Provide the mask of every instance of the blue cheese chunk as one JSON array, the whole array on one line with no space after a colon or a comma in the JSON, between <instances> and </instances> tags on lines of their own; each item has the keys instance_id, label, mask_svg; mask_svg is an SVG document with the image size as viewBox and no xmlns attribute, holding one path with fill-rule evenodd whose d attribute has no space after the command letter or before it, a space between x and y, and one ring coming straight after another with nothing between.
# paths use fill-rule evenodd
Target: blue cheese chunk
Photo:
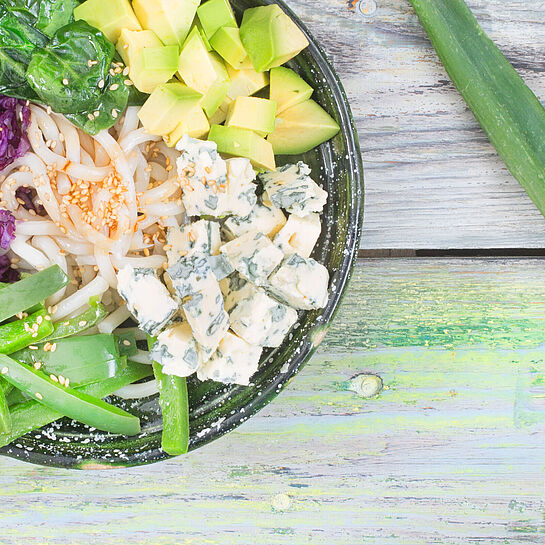
<instances>
[{"instance_id":1,"label":"blue cheese chunk","mask_svg":"<svg viewBox=\"0 0 545 545\"><path fill-rule=\"evenodd\" d=\"M227 332L224 338L221 340L217 350L207 362L200 366L197 372L197 377L201 380L211 380L227 384L233 384L248 385L251 377L257 370L262 350L260 346L253 346L231 332Z\"/></svg>"},{"instance_id":2,"label":"blue cheese chunk","mask_svg":"<svg viewBox=\"0 0 545 545\"><path fill-rule=\"evenodd\" d=\"M254 207L249 215L245 217L234 216L227 219L223 226L222 233L229 241L250 231L257 231L270 237L274 237L286 222L286 218L282 210L270 203L257 203Z\"/></svg>"},{"instance_id":3,"label":"blue cheese chunk","mask_svg":"<svg viewBox=\"0 0 545 545\"><path fill-rule=\"evenodd\" d=\"M171 266L175 264L180 257L198 253L210 255L217 255L221 244L219 223L202 219L179 227L169 227L167 231L167 252L168 264Z\"/></svg>"},{"instance_id":4,"label":"blue cheese chunk","mask_svg":"<svg viewBox=\"0 0 545 545\"><path fill-rule=\"evenodd\" d=\"M209 257L209 263L214 274L218 281L222 280L234 272L234 268L223 255L215 255Z\"/></svg>"},{"instance_id":5,"label":"blue cheese chunk","mask_svg":"<svg viewBox=\"0 0 545 545\"><path fill-rule=\"evenodd\" d=\"M239 274L236 272L228 277L221 280L220 282L220 286L224 299L224 307L228 313L242 300L250 296L253 290L253 286Z\"/></svg>"},{"instance_id":6,"label":"blue cheese chunk","mask_svg":"<svg viewBox=\"0 0 545 545\"><path fill-rule=\"evenodd\" d=\"M249 284L249 294L230 311L231 329L249 344L266 347L277 347L282 343L292 326L296 323L298 316L295 310L275 300L266 294L264 290Z\"/></svg>"},{"instance_id":7,"label":"blue cheese chunk","mask_svg":"<svg viewBox=\"0 0 545 545\"><path fill-rule=\"evenodd\" d=\"M303 217L311 213L321 213L327 201L328 193L309 177L311 170L305 163L299 162L295 164L290 164L279 168L275 171L264 173L260 175L267 196L274 205L298 216Z\"/></svg>"},{"instance_id":8,"label":"blue cheese chunk","mask_svg":"<svg viewBox=\"0 0 545 545\"><path fill-rule=\"evenodd\" d=\"M237 271L247 280L257 285L264 285L268 277L272 272L280 263L284 257L282 251L275 246L266 235L257 231L251 231L221 246L220 250L232 266Z\"/></svg>"},{"instance_id":9,"label":"blue cheese chunk","mask_svg":"<svg viewBox=\"0 0 545 545\"><path fill-rule=\"evenodd\" d=\"M188 322L180 322L170 326L159 334L154 344L150 353L150 358L162 365L162 371L168 375L173 375L184 377L191 375L197 370L201 362L198 346Z\"/></svg>"},{"instance_id":10,"label":"blue cheese chunk","mask_svg":"<svg viewBox=\"0 0 545 545\"><path fill-rule=\"evenodd\" d=\"M256 194L255 173L248 159L240 158L235 158L224 161L218 153L216 143L209 141L203 141L191 138L186 135L177 143L177 147L182 153L176 163L183 192L182 200L188 216L200 216L204 215L218 218L230 215L248 216L257 200Z\"/></svg>"},{"instance_id":11,"label":"blue cheese chunk","mask_svg":"<svg viewBox=\"0 0 545 545\"><path fill-rule=\"evenodd\" d=\"M274 239L274 244L280 248L286 256L296 253L301 256L306 258L310 256L320 235L322 227L319 214L312 213L302 218L293 214L290 215L286 223L278 233Z\"/></svg>"},{"instance_id":12,"label":"blue cheese chunk","mask_svg":"<svg viewBox=\"0 0 545 545\"><path fill-rule=\"evenodd\" d=\"M322 308L327 304L329 276L328 269L311 258L303 258L297 254L293 254L285 259L280 268L270 276L268 289L272 295L294 308L306 310Z\"/></svg>"},{"instance_id":13,"label":"blue cheese chunk","mask_svg":"<svg viewBox=\"0 0 545 545\"><path fill-rule=\"evenodd\" d=\"M166 273L170 281L170 284L175 294L181 299L200 292L207 289L217 283L217 279L213 273L209 260L209 256L201 253L196 253L184 257L180 257L174 264L167 269Z\"/></svg>"},{"instance_id":14,"label":"blue cheese chunk","mask_svg":"<svg viewBox=\"0 0 545 545\"><path fill-rule=\"evenodd\" d=\"M156 335L171 321L178 310L178 304L170 295L167 289L157 276L154 270L150 268L134 268L128 265L117 273L118 285L118 291L121 297L126 301L128 310L132 313L142 330L152 336Z\"/></svg>"}]
</instances>

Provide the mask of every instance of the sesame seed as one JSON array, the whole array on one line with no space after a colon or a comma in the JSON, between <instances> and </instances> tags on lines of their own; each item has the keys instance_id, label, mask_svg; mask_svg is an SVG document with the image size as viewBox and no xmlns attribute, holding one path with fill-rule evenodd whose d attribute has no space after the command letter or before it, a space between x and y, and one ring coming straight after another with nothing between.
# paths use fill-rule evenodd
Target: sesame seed
<instances>
[{"instance_id":1,"label":"sesame seed","mask_svg":"<svg viewBox=\"0 0 545 545\"><path fill-rule=\"evenodd\" d=\"M66 85L64 86L68 85L69 82L67 78L64 78L62 81L63 85Z\"/></svg>"},{"instance_id":2,"label":"sesame seed","mask_svg":"<svg viewBox=\"0 0 545 545\"><path fill-rule=\"evenodd\" d=\"M90 112L87 116L90 121L94 121L94 119L95 119L93 114L91 113Z\"/></svg>"},{"instance_id":3,"label":"sesame seed","mask_svg":"<svg viewBox=\"0 0 545 545\"><path fill-rule=\"evenodd\" d=\"M130 69L127 65L123 70L122 74L125 76L127 76L129 73Z\"/></svg>"},{"instance_id":4,"label":"sesame seed","mask_svg":"<svg viewBox=\"0 0 545 545\"><path fill-rule=\"evenodd\" d=\"M40 400L44 399L43 398L43 396L38 392L36 392L35 395L36 398Z\"/></svg>"},{"instance_id":5,"label":"sesame seed","mask_svg":"<svg viewBox=\"0 0 545 545\"><path fill-rule=\"evenodd\" d=\"M119 87L120 86L116 83L114 84L112 84L109 89L112 91L114 91L118 89Z\"/></svg>"},{"instance_id":6,"label":"sesame seed","mask_svg":"<svg viewBox=\"0 0 545 545\"><path fill-rule=\"evenodd\" d=\"M42 367L42 362L36 362L34 363L34 367L37 371L38 370Z\"/></svg>"},{"instance_id":7,"label":"sesame seed","mask_svg":"<svg viewBox=\"0 0 545 545\"><path fill-rule=\"evenodd\" d=\"M50 374L50 377L49 377L52 381L57 383L58 381L59 383L57 376L53 375L55 374Z\"/></svg>"},{"instance_id":8,"label":"sesame seed","mask_svg":"<svg viewBox=\"0 0 545 545\"><path fill-rule=\"evenodd\" d=\"M38 346L33 345L29 345L29 347L28 348L32 350L38 350Z\"/></svg>"},{"instance_id":9,"label":"sesame seed","mask_svg":"<svg viewBox=\"0 0 545 545\"><path fill-rule=\"evenodd\" d=\"M125 79L127 80L124 80L124 84L127 86L131 86L135 84L129 79Z\"/></svg>"},{"instance_id":10,"label":"sesame seed","mask_svg":"<svg viewBox=\"0 0 545 545\"><path fill-rule=\"evenodd\" d=\"M51 321L51 316L49 315L47 315L43 318L47 321Z\"/></svg>"},{"instance_id":11,"label":"sesame seed","mask_svg":"<svg viewBox=\"0 0 545 545\"><path fill-rule=\"evenodd\" d=\"M6 375L8 372L9 371L8 367L3 367L1 371L2 375Z\"/></svg>"},{"instance_id":12,"label":"sesame seed","mask_svg":"<svg viewBox=\"0 0 545 545\"><path fill-rule=\"evenodd\" d=\"M125 339L124 341L123 339L123 344L126 346L130 346L131 344L129 340Z\"/></svg>"},{"instance_id":13,"label":"sesame seed","mask_svg":"<svg viewBox=\"0 0 545 545\"><path fill-rule=\"evenodd\" d=\"M95 118L99 116L100 115L100 111L96 110L98 111L93 112L93 114Z\"/></svg>"},{"instance_id":14,"label":"sesame seed","mask_svg":"<svg viewBox=\"0 0 545 545\"><path fill-rule=\"evenodd\" d=\"M52 352L56 352L55 351L57 347L57 344L55 343L54 342L51 346L51 347L50 351Z\"/></svg>"},{"instance_id":15,"label":"sesame seed","mask_svg":"<svg viewBox=\"0 0 545 545\"><path fill-rule=\"evenodd\" d=\"M67 379L66 377L64 384L65 387L68 387L70 382L68 377Z\"/></svg>"},{"instance_id":16,"label":"sesame seed","mask_svg":"<svg viewBox=\"0 0 545 545\"><path fill-rule=\"evenodd\" d=\"M117 110L116 109L112 109L111 114L114 119L117 118L118 114Z\"/></svg>"},{"instance_id":17,"label":"sesame seed","mask_svg":"<svg viewBox=\"0 0 545 545\"><path fill-rule=\"evenodd\" d=\"M87 321L80 321L78 325L80 326L78 327L85 327L87 325Z\"/></svg>"},{"instance_id":18,"label":"sesame seed","mask_svg":"<svg viewBox=\"0 0 545 545\"><path fill-rule=\"evenodd\" d=\"M65 380L65 378L61 375L59 375L58 378L58 380L60 384L64 384Z\"/></svg>"},{"instance_id":19,"label":"sesame seed","mask_svg":"<svg viewBox=\"0 0 545 545\"><path fill-rule=\"evenodd\" d=\"M105 83L103 78L98 82L98 86L100 89L104 88Z\"/></svg>"}]
</instances>

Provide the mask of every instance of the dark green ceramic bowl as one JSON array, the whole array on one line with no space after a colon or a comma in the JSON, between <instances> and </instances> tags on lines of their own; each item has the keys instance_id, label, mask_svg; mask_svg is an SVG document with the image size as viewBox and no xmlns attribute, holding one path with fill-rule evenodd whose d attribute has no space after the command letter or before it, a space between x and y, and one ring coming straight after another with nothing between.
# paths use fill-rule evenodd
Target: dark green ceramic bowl
<instances>
[{"instance_id":1,"label":"dark green ceramic bowl","mask_svg":"<svg viewBox=\"0 0 545 545\"><path fill-rule=\"evenodd\" d=\"M188 383L190 399L190 449L196 449L232 430L258 411L274 398L309 358L324 337L346 286L358 249L361 230L363 203L363 181L362 164L357 135L342 85L321 49L296 16L281 2L277 2L293 19L308 37L310 46L289 65L298 72L315 88L314 98L335 118L341 127L339 135L331 141L308 153L302 159L312 167L313 176L330 194L323 216L323 231L312 257L328 267L331 275L330 296L327 306L321 310L301 313L299 324L279 348L264 353L260 367L249 387L227 386L211 382L201 383L191 376ZM86 469L146 464L169 458L160 448L162 422L157 398L155 396L130 402L112 398L113 402L141 416L143 433L137 437L116 436L90 430L81 424L65 419L19 439L9 446L0 450L2 454L43 465ZM231 0L238 15L246 8L273 3L268 0ZM283 164L299 158L280 157Z\"/></svg>"}]
</instances>

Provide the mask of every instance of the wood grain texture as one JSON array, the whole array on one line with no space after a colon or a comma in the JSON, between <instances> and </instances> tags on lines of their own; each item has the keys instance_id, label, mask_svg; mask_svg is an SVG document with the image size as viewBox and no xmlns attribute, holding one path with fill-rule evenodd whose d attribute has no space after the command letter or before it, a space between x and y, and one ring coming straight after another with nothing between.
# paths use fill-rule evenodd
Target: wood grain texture
<instances>
[{"instance_id":1,"label":"wood grain texture","mask_svg":"<svg viewBox=\"0 0 545 545\"><path fill-rule=\"evenodd\" d=\"M148 467L102 472L80 472L42 468L0 458L1 544L78 545L171 545L300 545L431 545L510 545L542 542L545 537L543 475L545 416L544 402L545 360L543 354L545 303L545 260L393 260L360 262L337 318L317 355L272 404L231 434L183 458ZM353 377L361 372L381 375L386 389L370 400L355 392Z\"/></svg>"},{"instance_id":2,"label":"wood grain texture","mask_svg":"<svg viewBox=\"0 0 545 545\"><path fill-rule=\"evenodd\" d=\"M545 221L517 183L508 172L447 76L407 0L376 0L377 9L373 16L367 18L348 6L357 2L329 0L317 4L306 0L291 0L290 4L318 39L332 60L344 83L358 127L366 172L366 200L363 248L540 248L545 246ZM538 96L545 98L545 87L543 47L545 40L545 14L543 0L467 0L478 20Z\"/></svg>"}]
</instances>

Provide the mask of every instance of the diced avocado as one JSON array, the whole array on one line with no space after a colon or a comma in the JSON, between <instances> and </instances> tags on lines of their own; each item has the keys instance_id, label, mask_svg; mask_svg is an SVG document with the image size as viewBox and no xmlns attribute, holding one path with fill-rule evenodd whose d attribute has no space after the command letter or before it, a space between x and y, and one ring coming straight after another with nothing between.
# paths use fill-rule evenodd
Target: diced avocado
<instances>
[{"instance_id":1,"label":"diced avocado","mask_svg":"<svg viewBox=\"0 0 545 545\"><path fill-rule=\"evenodd\" d=\"M206 137L210 129L210 124L201 106L199 105L188 114L183 121L179 123L171 133L163 137L164 140L169 147L175 146L182 136L186 134L192 138L201 139Z\"/></svg>"},{"instance_id":2,"label":"diced avocado","mask_svg":"<svg viewBox=\"0 0 545 545\"><path fill-rule=\"evenodd\" d=\"M195 18L194 23L193 21L193 26L190 31L190 33L194 26L195 27L199 30L200 33L204 43L208 51L212 51L212 47L206 35L198 18Z\"/></svg>"},{"instance_id":3,"label":"diced avocado","mask_svg":"<svg viewBox=\"0 0 545 545\"><path fill-rule=\"evenodd\" d=\"M135 13L143 28L151 30L158 36L165 45L182 45L190 29L198 7L201 0L133 0L133 8Z\"/></svg>"},{"instance_id":4,"label":"diced avocado","mask_svg":"<svg viewBox=\"0 0 545 545\"><path fill-rule=\"evenodd\" d=\"M233 102L233 100L226 96L224 100L217 110L209 119L210 125L223 123L226 119L230 107Z\"/></svg>"},{"instance_id":5,"label":"diced avocado","mask_svg":"<svg viewBox=\"0 0 545 545\"><path fill-rule=\"evenodd\" d=\"M130 4L129 0L87 0L75 8L73 13L76 20L83 19L90 25L101 30L108 39L114 43L118 40L122 29L137 30L143 30Z\"/></svg>"},{"instance_id":6,"label":"diced avocado","mask_svg":"<svg viewBox=\"0 0 545 545\"><path fill-rule=\"evenodd\" d=\"M314 101L310 99L282 112L276 119L276 128L268 137L268 141L273 145L274 153L279 155L286 154L291 155L305 153L336 135L340 129L338 125L325 110Z\"/></svg>"},{"instance_id":7,"label":"diced avocado","mask_svg":"<svg viewBox=\"0 0 545 545\"><path fill-rule=\"evenodd\" d=\"M129 75L135 86L139 91L150 94L159 85L167 82L177 70L179 51L177 45L167 46L162 45L157 47L145 47L131 57L129 64Z\"/></svg>"},{"instance_id":8,"label":"diced avocado","mask_svg":"<svg viewBox=\"0 0 545 545\"><path fill-rule=\"evenodd\" d=\"M139 111L138 116L144 127L149 133L157 135L166 135L172 132L180 122L184 120L200 102L202 95L194 90L181 83L166 83L156 87Z\"/></svg>"},{"instance_id":9,"label":"diced avocado","mask_svg":"<svg viewBox=\"0 0 545 545\"><path fill-rule=\"evenodd\" d=\"M208 0L198 7L197 11L197 15L207 38L210 39L220 27L238 27L232 8L228 0Z\"/></svg>"},{"instance_id":10,"label":"diced avocado","mask_svg":"<svg viewBox=\"0 0 545 545\"><path fill-rule=\"evenodd\" d=\"M262 137L274 131L275 127L276 103L270 100L256 97L237 97L231 106L228 113L225 124L230 127L237 127L252 130Z\"/></svg>"},{"instance_id":11,"label":"diced avocado","mask_svg":"<svg viewBox=\"0 0 545 545\"><path fill-rule=\"evenodd\" d=\"M284 67L276 67L270 70L270 98L277 103L277 115L285 110L309 99L313 92L313 88L309 85L297 74L291 69Z\"/></svg>"},{"instance_id":12,"label":"diced avocado","mask_svg":"<svg viewBox=\"0 0 545 545\"><path fill-rule=\"evenodd\" d=\"M267 170L275 170L275 162L273 149L271 144L251 130L243 129L235 127L228 127L220 125L212 125L209 133L208 140L214 141L217 145L218 151L229 155L248 158L256 168L263 168Z\"/></svg>"},{"instance_id":13,"label":"diced avocado","mask_svg":"<svg viewBox=\"0 0 545 545\"><path fill-rule=\"evenodd\" d=\"M241 40L255 68L258 72L267 70L283 64L292 58L310 44L304 34L283 10L276 4L247 9L244 13L240 29Z\"/></svg>"},{"instance_id":14,"label":"diced avocado","mask_svg":"<svg viewBox=\"0 0 545 545\"><path fill-rule=\"evenodd\" d=\"M227 70L230 80L230 86L227 95L229 98L234 99L239 96L250 96L267 86L269 82L269 77L267 73L263 72L257 72L252 68L236 70L227 64Z\"/></svg>"},{"instance_id":15,"label":"diced avocado","mask_svg":"<svg viewBox=\"0 0 545 545\"><path fill-rule=\"evenodd\" d=\"M163 45L155 33L149 30L145 30L135 31L127 29L122 29L121 33L116 45L117 50L126 65L130 66L131 59L134 58L134 55L146 47L158 47Z\"/></svg>"},{"instance_id":16,"label":"diced avocado","mask_svg":"<svg viewBox=\"0 0 545 545\"><path fill-rule=\"evenodd\" d=\"M178 64L178 71L182 79L187 85L203 94L202 105L208 117L212 116L224 99L230 86L228 74L224 63L215 52L208 52L198 29L194 27L190 33L181 51Z\"/></svg>"},{"instance_id":17,"label":"diced avocado","mask_svg":"<svg viewBox=\"0 0 545 545\"><path fill-rule=\"evenodd\" d=\"M222 27L217 30L210 40L210 44L225 61L235 69L239 69L245 65L245 62L248 57L240 39L240 32L238 28L228 27Z\"/></svg>"}]
</instances>

